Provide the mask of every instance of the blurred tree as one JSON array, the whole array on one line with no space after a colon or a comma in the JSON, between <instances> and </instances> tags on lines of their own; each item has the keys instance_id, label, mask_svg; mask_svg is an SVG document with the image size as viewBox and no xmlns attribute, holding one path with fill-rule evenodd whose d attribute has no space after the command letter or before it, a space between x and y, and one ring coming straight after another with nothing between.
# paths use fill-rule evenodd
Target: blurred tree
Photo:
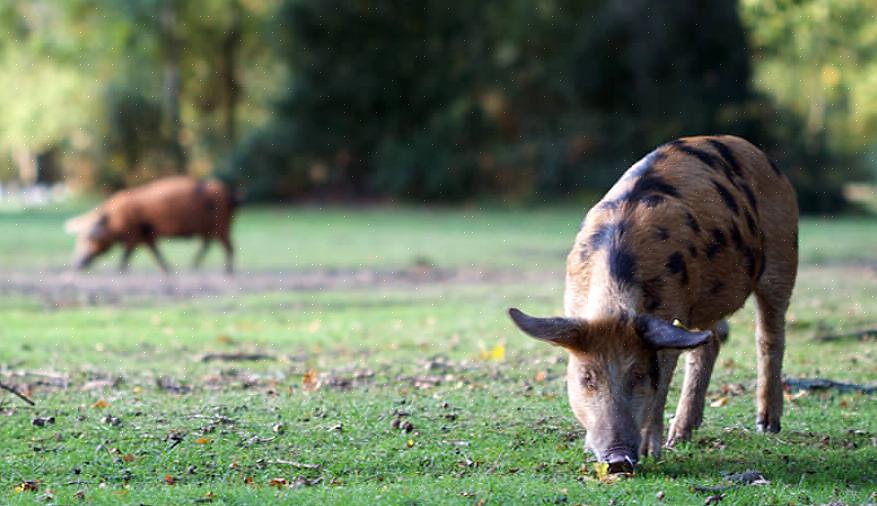
<instances>
[{"instance_id":1,"label":"blurred tree","mask_svg":"<svg viewBox=\"0 0 877 506\"><path fill-rule=\"evenodd\" d=\"M787 117L773 127L778 147L774 150L790 169L803 205L812 210L829 211L842 207L841 186L850 180L861 179L864 173L864 153L877 148L877 25L877 3L869 1L798 0L743 0L741 10L750 34L756 71L753 83L787 113Z\"/></svg>"}]
</instances>

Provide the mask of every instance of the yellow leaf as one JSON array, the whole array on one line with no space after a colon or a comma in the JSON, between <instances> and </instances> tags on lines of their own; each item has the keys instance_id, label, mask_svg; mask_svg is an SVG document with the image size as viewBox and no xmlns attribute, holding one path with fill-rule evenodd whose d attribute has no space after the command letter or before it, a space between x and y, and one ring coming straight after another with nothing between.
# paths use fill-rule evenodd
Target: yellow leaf
<instances>
[{"instance_id":1,"label":"yellow leaf","mask_svg":"<svg viewBox=\"0 0 877 506\"><path fill-rule=\"evenodd\" d=\"M505 356L505 348L503 344L499 344L491 349L489 351L483 343L479 343L479 354L480 360L485 361L492 360L498 362L503 361Z\"/></svg>"},{"instance_id":2,"label":"yellow leaf","mask_svg":"<svg viewBox=\"0 0 877 506\"><path fill-rule=\"evenodd\" d=\"M143 388L139 386L135 386L132 390L134 394L139 394L143 392Z\"/></svg>"},{"instance_id":3,"label":"yellow leaf","mask_svg":"<svg viewBox=\"0 0 877 506\"><path fill-rule=\"evenodd\" d=\"M500 362L504 360L505 356L505 348L503 344L499 344L491 350L491 358L496 362Z\"/></svg>"},{"instance_id":4,"label":"yellow leaf","mask_svg":"<svg viewBox=\"0 0 877 506\"><path fill-rule=\"evenodd\" d=\"M210 441L209 439L204 437L200 437L195 440L195 444L204 445L204 444L208 444Z\"/></svg>"},{"instance_id":5,"label":"yellow leaf","mask_svg":"<svg viewBox=\"0 0 877 506\"><path fill-rule=\"evenodd\" d=\"M593 464L594 470L598 479L602 481L606 479L609 475L609 466L608 462L597 462Z\"/></svg>"},{"instance_id":6,"label":"yellow leaf","mask_svg":"<svg viewBox=\"0 0 877 506\"><path fill-rule=\"evenodd\" d=\"M95 409L103 409L108 407L110 403L102 399L100 399L93 403L92 408Z\"/></svg>"},{"instance_id":7,"label":"yellow leaf","mask_svg":"<svg viewBox=\"0 0 877 506\"><path fill-rule=\"evenodd\" d=\"M406 444L408 448L412 448L414 445L414 440L412 439L408 439L406 443Z\"/></svg>"},{"instance_id":8,"label":"yellow leaf","mask_svg":"<svg viewBox=\"0 0 877 506\"><path fill-rule=\"evenodd\" d=\"M223 334L216 337L217 342L221 343L222 344L232 344L234 341L229 335Z\"/></svg>"}]
</instances>

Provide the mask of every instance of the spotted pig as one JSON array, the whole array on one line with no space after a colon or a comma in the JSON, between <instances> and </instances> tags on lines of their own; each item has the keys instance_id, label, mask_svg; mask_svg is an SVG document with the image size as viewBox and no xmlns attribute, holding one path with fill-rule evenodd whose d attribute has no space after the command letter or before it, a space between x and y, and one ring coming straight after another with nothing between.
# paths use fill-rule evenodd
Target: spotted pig
<instances>
[{"instance_id":1,"label":"spotted pig","mask_svg":"<svg viewBox=\"0 0 877 506\"><path fill-rule=\"evenodd\" d=\"M531 336L566 349L569 356L567 376L568 394L573 413L586 429L586 446L614 472L631 472L641 455L659 455L662 446L663 418L668 389L680 353L687 350L685 374L681 397L665 445L688 439L701 422L707 388L721 342L729 335L725 319L741 307L752 292L756 298L757 388L756 428L760 431L779 432L783 400L781 379L785 318L797 271L798 213L796 195L787 177L757 148L742 138L724 135L682 138L659 147L629 168L604 198L588 212L567 261L564 317L536 318L510 308L510 315L519 328Z\"/></svg>"},{"instance_id":2,"label":"spotted pig","mask_svg":"<svg viewBox=\"0 0 877 506\"><path fill-rule=\"evenodd\" d=\"M99 207L66 223L66 230L77 236L73 262L76 269L85 269L99 256L118 243L124 248L120 268L122 272L127 270L131 255L139 244L144 244L150 249L162 270L168 273L168 266L157 247L156 240L161 237L201 237L202 245L195 258L196 268L202 261L212 239L216 239L223 245L226 255L226 270L230 273L233 269L233 249L230 237L231 221L236 202L234 194L221 182L212 180L203 181L183 176L175 176L162 179L139 187L121 191L113 195Z\"/></svg>"}]
</instances>

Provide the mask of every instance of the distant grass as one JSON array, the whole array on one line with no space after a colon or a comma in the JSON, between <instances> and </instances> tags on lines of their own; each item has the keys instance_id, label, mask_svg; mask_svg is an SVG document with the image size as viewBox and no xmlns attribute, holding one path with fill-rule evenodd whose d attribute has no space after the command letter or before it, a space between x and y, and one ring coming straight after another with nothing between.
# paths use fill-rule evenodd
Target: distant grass
<instances>
[{"instance_id":1,"label":"distant grass","mask_svg":"<svg viewBox=\"0 0 877 506\"><path fill-rule=\"evenodd\" d=\"M240 270L272 270L318 268L400 268L418 264L431 264L438 267L514 267L533 270L560 270L587 208L477 209L383 207L369 208L244 207L234 223L233 233ZM0 265L10 268L60 269L68 265L75 239L63 233L64 220L88 209L81 204L70 204L57 207L0 213ZM875 262L874 218L803 218L801 225L801 260L807 263L852 261ZM198 247L196 240L163 240L160 246L176 269L188 269ZM155 270L155 264L148 251L140 249L134 259L133 268ZM116 269L120 253L117 248L96 263L98 269ZM207 260L207 268L217 268L223 264L220 248L215 244Z\"/></svg>"},{"instance_id":2,"label":"distant grass","mask_svg":"<svg viewBox=\"0 0 877 506\"><path fill-rule=\"evenodd\" d=\"M876 501L877 407L874 396L815 392L787 403L782 433L769 436L754 434L754 352L752 307L747 307L732 319L732 337L722 352L711 386L711 400L720 396L723 385L742 384L743 394L731 394L723 407L707 407L704 424L693 441L657 460L646 460L636 477L608 485L593 480L580 429L565 400L563 352L526 338L509 324L503 310L514 304L539 315L561 312L563 260L582 214L568 209L518 211L253 209L243 213L236 229L243 269L278 269L361 266L390 269L410 265L417 255L426 255L439 266L554 271L544 282L335 291L255 294L217 299L154 303L141 307L85 307L51 310L21 295L3 296L4 324L0 331L0 378L31 388L38 407L31 409L5 393L0 402L0 503L44 505L49 488L56 504L78 504L77 491L93 504L193 504L213 493L212 504L479 504L606 504L654 504L659 490L667 504L702 504L710 494L692 491L692 487L722 485L722 473L757 469L772 483L725 490L722 504L859 504ZM801 238L805 259L792 308L785 373L792 376L818 376L861 383L877 381L877 341L852 339L814 341L813 335L877 323L876 250L865 246L877 233L877 220L805 221ZM44 211L0 216L0 254L6 269L54 268L66 258L68 240L58 234L65 211ZM277 362L199 362L202 352L256 350L276 355ZM188 259L189 245L175 243L167 252L179 266ZM317 371L323 386L309 392L303 378L308 370ZM390 427L397 411L414 425L409 433ZM25 480L39 480L39 493L14 491ZM301 486L277 489L268 484L276 477ZM95 380L111 380L115 385L81 390ZM35 417L55 417L55 424L33 426ZM279 461L319 465L317 469L292 467ZM144 252L139 268L152 269Z\"/></svg>"}]
</instances>

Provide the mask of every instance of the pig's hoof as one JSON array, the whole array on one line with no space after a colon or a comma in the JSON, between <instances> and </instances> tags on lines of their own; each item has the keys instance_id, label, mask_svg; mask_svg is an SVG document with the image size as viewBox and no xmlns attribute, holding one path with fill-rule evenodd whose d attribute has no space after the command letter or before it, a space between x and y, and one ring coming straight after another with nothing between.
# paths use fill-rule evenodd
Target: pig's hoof
<instances>
[{"instance_id":1,"label":"pig's hoof","mask_svg":"<svg viewBox=\"0 0 877 506\"><path fill-rule=\"evenodd\" d=\"M762 433L778 433L781 429L781 425L779 420L768 421L762 418L758 418L756 426L757 432Z\"/></svg>"},{"instance_id":2,"label":"pig's hoof","mask_svg":"<svg viewBox=\"0 0 877 506\"><path fill-rule=\"evenodd\" d=\"M665 448L672 448L679 442L688 441L691 439L693 432L693 428L689 427L677 427L675 424L671 426L665 446Z\"/></svg>"}]
</instances>

